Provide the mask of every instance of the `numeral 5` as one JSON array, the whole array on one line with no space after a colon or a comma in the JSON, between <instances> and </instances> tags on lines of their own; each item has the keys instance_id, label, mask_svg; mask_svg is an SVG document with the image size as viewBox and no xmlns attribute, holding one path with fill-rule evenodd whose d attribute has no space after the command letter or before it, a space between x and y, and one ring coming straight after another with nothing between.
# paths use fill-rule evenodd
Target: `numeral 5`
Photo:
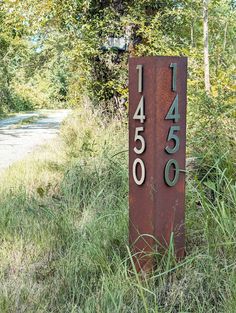
<instances>
[{"instance_id":1,"label":"numeral 5","mask_svg":"<svg viewBox=\"0 0 236 313\"><path fill-rule=\"evenodd\" d=\"M172 154L178 151L179 149L180 144L180 140L178 136L173 132L178 131L180 130L180 126L171 126L171 128L169 130L167 141L174 140L175 144L173 148L171 148L168 146L166 146L165 151L170 154Z\"/></svg>"},{"instance_id":2,"label":"numeral 5","mask_svg":"<svg viewBox=\"0 0 236 313\"><path fill-rule=\"evenodd\" d=\"M142 154L145 150L146 145L145 144L145 140L143 136L138 133L144 131L144 127L136 127L135 130L135 136L134 141L140 140L139 141L141 142L141 146L139 150L136 146L134 149L134 152L137 154Z\"/></svg>"}]
</instances>

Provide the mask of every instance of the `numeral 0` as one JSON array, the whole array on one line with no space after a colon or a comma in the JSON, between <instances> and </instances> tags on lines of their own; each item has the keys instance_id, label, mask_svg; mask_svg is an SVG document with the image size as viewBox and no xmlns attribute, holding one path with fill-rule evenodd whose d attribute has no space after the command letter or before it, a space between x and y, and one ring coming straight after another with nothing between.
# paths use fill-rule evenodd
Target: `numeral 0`
<instances>
[{"instance_id":1,"label":"numeral 0","mask_svg":"<svg viewBox=\"0 0 236 313\"><path fill-rule=\"evenodd\" d=\"M171 159L166 163L164 174L165 182L166 182L168 186L173 187L178 182L179 176L179 166L177 160ZM172 181L169 177L169 174L171 166L174 166L174 177Z\"/></svg>"},{"instance_id":2,"label":"numeral 0","mask_svg":"<svg viewBox=\"0 0 236 313\"><path fill-rule=\"evenodd\" d=\"M144 163L140 158L136 158L134 161L133 166L133 170L132 168L133 173L133 177L136 184L138 185L142 185L145 179L145 167ZM140 165L141 171L141 176L139 179L137 176L137 166Z\"/></svg>"}]
</instances>

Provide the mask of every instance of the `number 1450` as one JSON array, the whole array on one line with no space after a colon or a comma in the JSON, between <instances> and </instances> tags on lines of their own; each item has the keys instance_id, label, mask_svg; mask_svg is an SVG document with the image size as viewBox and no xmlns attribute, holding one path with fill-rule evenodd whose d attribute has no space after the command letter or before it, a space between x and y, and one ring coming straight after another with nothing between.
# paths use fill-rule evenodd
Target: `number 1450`
<instances>
[{"instance_id":1,"label":"number 1450","mask_svg":"<svg viewBox=\"0 0 236 313\"><path fill-rule=\"evenodd\" d=\"M134 152L138 157L134 160L132 168L133 179L137 185L141 185L144 183L146 175L146 169L145 164L141 157L144 152L146 148L146 142L143 136L145 129L145 122L146 118L145 113L145 99L143 94L141 97L134 114L132 119L139 121L140 125L135 128L134 139L135 143L139 145L134 147ZM173 120L174 125L171 126L167 135L167 142L173 141L172 145L167 144L165 148L166 153L172 155L179 151L180 145L180 139L178 136L177 132L180 131L180 126L175 124L180 120L179 108L178 103L178 94L176 93L175 97L165 117L165 120ZM164 180L167 185L171 187L175 185L178 182L180 169L177 160L173 159L169 159L166 164L164 170ZM176 92L177 78L177 63L171 63L170 67L172 70L172 77L171 88L172 92ZM137 88L139 93L143 93L143 65L137 65L138 77L138 81ZM170 170L173 166L174 170L174 177L170 180ZM140 167L140 173L138 176L137 171L138 167Z\"/></svg>"}]
</instances>

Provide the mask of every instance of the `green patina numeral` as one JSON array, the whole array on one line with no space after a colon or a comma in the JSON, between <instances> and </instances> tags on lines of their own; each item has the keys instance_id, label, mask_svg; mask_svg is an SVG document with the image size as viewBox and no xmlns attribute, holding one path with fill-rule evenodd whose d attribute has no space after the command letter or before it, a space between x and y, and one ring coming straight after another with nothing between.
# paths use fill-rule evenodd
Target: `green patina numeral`
<instances>
[{"instance_id":1,"label":"green patina numeral","mask_svg":"<svg viewBox=\"0 0 236 313\"><path fill-rule=\"evenodd\" d=\"M179 177L179 170L180 172L179 166L177 160L171 159L166 163L166 164L164 172L164 178L167 185L171 187L175 186L178 181ZM171 166L175 167L174 168L174 177L172 181L169 177L169 174Z\"/></svg>"},{"instance_id":2,"label":"green patina numeral","mask_svg":"<svg viewBox=\"0 0 236 313\"><path fill-rule=\"evenodd\" d=\"M173 125L175 126L171 126L170 130L169 128L169 132L168 136L167 141L173 140L175 143L174 147L172 148L171 148L168 146L166 146L165 151L170 154L176 153L179 149L180 145L180 141L179 137L175 134L174 133L175 131L179 131L180 130L180 126L179 126Z\"/></svg>"},{"instance_id":3,"label":"green patina numeral","mask_svg":"<svg viewBox=\"0 0 236 313\"><path fill-rule=\"evenodd\" d=\"M172 67L172 91L176 91L176 87L177 75L177 63L171 63L170 66L171 69Z\"/></svg>"},{"instance_id":4,"label":"green patina numeral","mask_svg":"<svg viewBox=\"0 0 236 313\"><path fill-rule=\"evenodd\" d=\"M177 94L167 114L165 118L167 120L174 120L174 122L178 122L179 118L180 120L180 115L178 111L178 94Z\"/></svg>"}]
</instances>

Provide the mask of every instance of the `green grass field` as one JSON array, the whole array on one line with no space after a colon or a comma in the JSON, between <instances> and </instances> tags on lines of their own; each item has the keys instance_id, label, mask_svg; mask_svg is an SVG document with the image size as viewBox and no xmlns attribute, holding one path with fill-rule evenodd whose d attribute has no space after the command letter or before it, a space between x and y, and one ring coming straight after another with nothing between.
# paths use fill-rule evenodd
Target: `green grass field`
<instances>
[{"instance_id":1,"label":"green grass field","mask_svg":"<svg viewBox=\"0 0 236 313\"><path fill-rule=\"evenodd\" d=\"M128 177L127 126L125 120L116 118L108 121L99 111L93 111L89 106L72 113L62 127L60 138L51 145L40 148L31 156L13 166L1 175L0 194L0 239L0 313L26 313L90 313L143 312L194 313L199 312L236 313L236 208L235 167L231 160L230 151L225 149L224 153L206 153L210 158L201 158L197 169L188 174L187 185L186 224L187 233L186 258L177 264L174 258L171 249L163 256L155 254L157 267L149 277L142 279L132 268L131 255L128 245Z\"/></svg>"}]
</instances>

